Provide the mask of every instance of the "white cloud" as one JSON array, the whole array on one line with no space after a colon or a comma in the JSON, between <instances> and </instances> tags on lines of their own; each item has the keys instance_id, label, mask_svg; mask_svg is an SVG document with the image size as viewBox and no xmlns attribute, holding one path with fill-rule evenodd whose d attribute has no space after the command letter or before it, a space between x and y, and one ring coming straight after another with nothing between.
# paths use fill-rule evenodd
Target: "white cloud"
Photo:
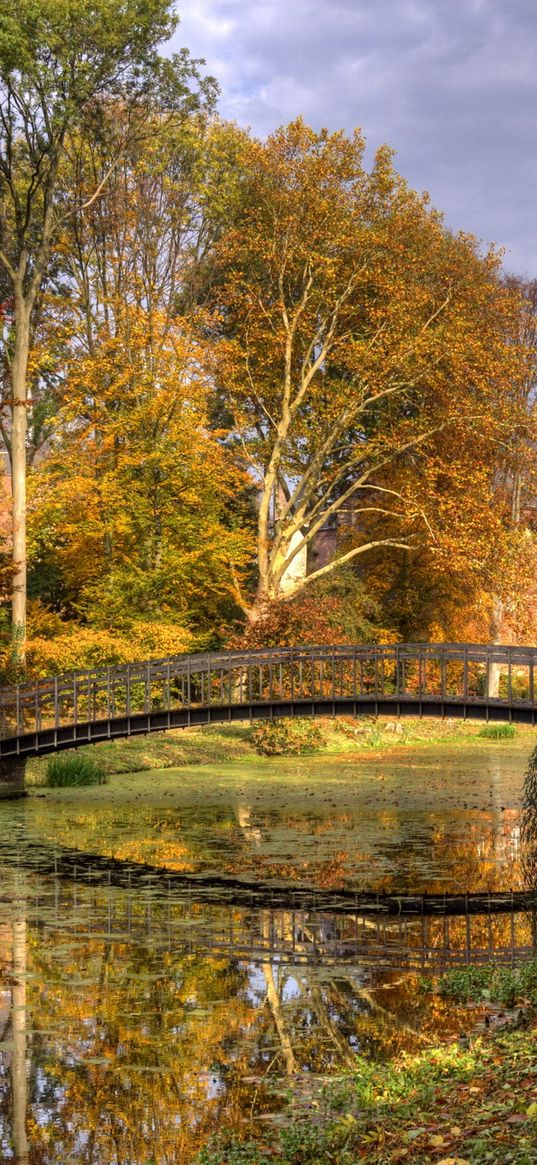
<instances>
[{"instance_id":1,"label":"white cloud","mask_svg":"<svg viewBox=\"0 0 537 1165\"><path fill-rule=\"evenodd\" d=\"M397 166L415 188L426 188L453 228L468 230L508 248L507 267L537 276L537 120L534 114L537 96L537 7L533 0L257 0L185 0L175 44L186 44L194 55L203 56L222 87L221 112L262 135L301 113L312 125L333 128L361 126L372 149L385 141L397 150Z\"/></svg>"}]
</instances>

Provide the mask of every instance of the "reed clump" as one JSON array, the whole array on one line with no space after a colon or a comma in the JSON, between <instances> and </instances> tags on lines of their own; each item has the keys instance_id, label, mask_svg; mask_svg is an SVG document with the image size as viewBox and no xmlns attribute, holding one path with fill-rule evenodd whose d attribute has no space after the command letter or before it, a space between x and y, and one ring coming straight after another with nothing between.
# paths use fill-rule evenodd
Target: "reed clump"
<instances>
[{"instance_id":1,"label":"reed clump","mask_svg":"<svg viewBox=\"0 0 537 1165\"><path fill-rule=\"evenodd\" d=\"M45 784L50 787L73 787L86 786L107 783L107 775L100 762L86 755L78 755L74 753L54 755L48 762L45 773Z\"/></svg>"}]
</instances>

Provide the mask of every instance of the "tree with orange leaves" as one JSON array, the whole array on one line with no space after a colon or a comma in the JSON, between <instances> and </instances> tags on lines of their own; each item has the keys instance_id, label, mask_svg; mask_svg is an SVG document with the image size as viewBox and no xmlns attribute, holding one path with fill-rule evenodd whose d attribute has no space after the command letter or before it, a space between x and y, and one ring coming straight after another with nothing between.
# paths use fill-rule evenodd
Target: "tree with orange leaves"
<instances>
[{"instance_id":1,"label":"tree with orange leaves","mask_svg":"<svg viewBox=\"0 0 537 1165\"><path fill-rule=\"evenodd\" d=\"M381 148L370 171L365 169L363 137L313 131L299 120L262 143L251 141L244 154L245 177L242 216L220 245L218 299L222 332L215 359L222 395L230 411L243 455L258 485L258 588L253 604L243 603L254 621L270 602L295 595L306 585L376 548L409 547L435 542L435 495L428 483L429 458L441 458L441 471L456 479L452 458L461 447L474 452L486 480L494 447L513 419L506 387L523 376L521 346L514 344L517 305L499 282L497 255L481 256L472 237L450 235L438 214L394 172L390 151ZM346 541L337 558L305 573L292 569L327 524L337 521ZM465 514L465 491L457 497L459 516ZM481 509L476 517L482 532L489 515ZM471 552L470 525L465 538Z\"/></svg>"},{"instance_id":2,"label":"tree with orange leaves","mask_svg":"<svg viewBox=\"0 0 537 1165\"><path fill-rule=\"evenodd\" d=\"M82 360L77 353L65 370L67 396L56 422L56 437L47 457L32 478L31 529L33 559L44 566L50 561L64 614L81 616L92 625L121 629L140 618L194 628L217 627L226 606L234 608L234 566L239 573L250 553L248 532L235 527L230 515L245 478L228 458L218 433L211 430L207 421L209 385L201 370L200 348L188 333L186 321L115 305L117 336L96 333L92 353Z\"/></svg>"}]
</instances>

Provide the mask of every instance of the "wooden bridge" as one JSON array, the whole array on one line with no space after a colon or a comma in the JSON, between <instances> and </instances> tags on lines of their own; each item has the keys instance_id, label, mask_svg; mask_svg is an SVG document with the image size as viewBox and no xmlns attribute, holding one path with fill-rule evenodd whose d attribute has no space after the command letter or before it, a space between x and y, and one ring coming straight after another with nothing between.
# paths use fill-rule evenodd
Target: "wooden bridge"
<instances>
[{"instance_id":1,"label":"wooden bridge","mask_svg":"<svg viewBox=\"0 0 537 1165\"><path fill-rule=\"evenodd\" d=\"M120 737L217 722L264 718L351 715L434 716L520 722L534 725L537 721L536 686L537 648L463 644L394 644L280 648L260 651L185 655L110 668L80 671L0 690L0 795L15 795L23 789L25 758Z\"/></svg>"}]
</instances>

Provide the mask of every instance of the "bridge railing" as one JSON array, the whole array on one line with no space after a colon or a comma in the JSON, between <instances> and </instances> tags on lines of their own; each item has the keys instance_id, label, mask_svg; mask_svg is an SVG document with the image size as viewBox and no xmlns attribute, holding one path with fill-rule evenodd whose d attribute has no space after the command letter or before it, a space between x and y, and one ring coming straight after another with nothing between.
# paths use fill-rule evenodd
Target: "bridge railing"
<instances>
[{"instance_id":1,"label":"bridge railing","mask_svg":"<svg viewBox=\"0 0 537 1165\"><path fill-rule=\"evenodd\" d=\"M379 702L432 701L458 704L535 705L536 649L532 647L511 647L471 644L389 644L282 648L243 652L184 655L115 667L78 671L0 690L0 737L5 739L47 729L184 709L247 705L261 715L263 706L359 701Z\"/></svg>"}]
</instances>

